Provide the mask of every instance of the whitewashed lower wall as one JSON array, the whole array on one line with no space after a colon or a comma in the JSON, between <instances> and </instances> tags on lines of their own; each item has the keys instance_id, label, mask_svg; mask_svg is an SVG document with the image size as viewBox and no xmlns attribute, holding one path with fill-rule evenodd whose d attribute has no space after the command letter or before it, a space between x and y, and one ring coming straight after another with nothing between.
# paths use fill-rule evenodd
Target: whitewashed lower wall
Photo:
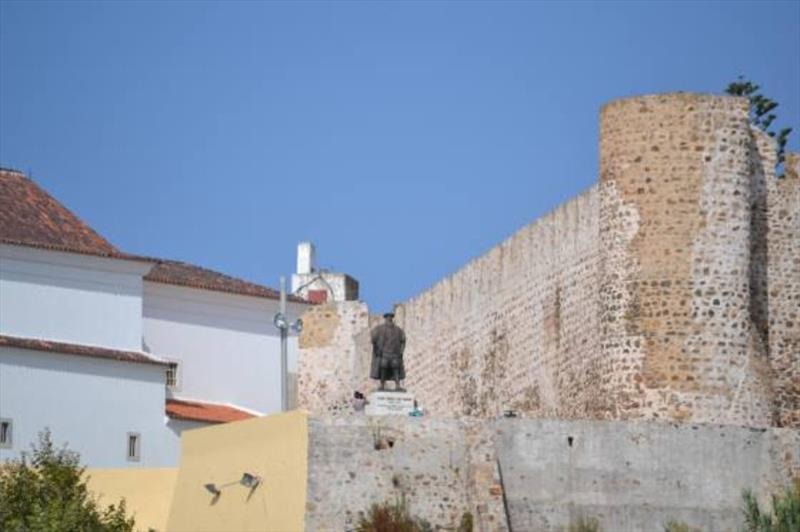
<instances>
[{"instance_id":1,"label":"whitewashed lower wall","mask_svg":"<svg viewBox=\"0 0 800 532\"><path fill-rule=\"evenodd\" d=\"M2 347L0 351L0 418L11 419L13 423L13 449L0 449L0 462L18 456L20 451L28 451L42 429L49 428L56 444L68 443L69 448L80 453L82 462L91 467L161 467L177 465L180 445L178 435L167 427L165 413L164 367L156 365L131 363ZM141 436L141 461L129 462L126 456L127 432L138 432Z\"/></svg>"}]
</instances>

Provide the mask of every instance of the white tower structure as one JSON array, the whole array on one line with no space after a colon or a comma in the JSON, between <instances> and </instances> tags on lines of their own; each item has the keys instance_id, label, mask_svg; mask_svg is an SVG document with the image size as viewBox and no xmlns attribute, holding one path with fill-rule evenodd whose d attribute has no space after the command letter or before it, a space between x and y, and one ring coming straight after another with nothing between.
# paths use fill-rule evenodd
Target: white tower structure
<instances>
[{"instance_id":1,"label":"white tower structure","mask_svg":"<svg viewBox=\"0 0 800 532\"><path fill-rule=\"evenodd\" d=\"M357 281L347 274L331 272L317 268L315 263L316 259L316 253L314 244L308 240L298 243L297 254L297 272L291 276L291 292L308 300L315 303L337 302L354 300L358 300L359 290L359 285Z\"/></svg>"}]
</instances>

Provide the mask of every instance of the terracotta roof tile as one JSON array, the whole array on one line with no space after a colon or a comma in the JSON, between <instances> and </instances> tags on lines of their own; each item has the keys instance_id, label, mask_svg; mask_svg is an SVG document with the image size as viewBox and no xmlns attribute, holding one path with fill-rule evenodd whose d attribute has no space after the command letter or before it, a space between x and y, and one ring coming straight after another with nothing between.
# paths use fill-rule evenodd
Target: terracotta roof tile
<instances>
[{"instance_id":1,"label":"terracotta roof tile","mask_svg":"<svg viewBox=\"0 0 800 532\"><path fill-rule=\"evenodd\" d=\"M170 418L182 420L211 422L216 423L222 423L243 420L256 417L254 414L236 408L231 406L193 401L188 401L176 399L167 399L166 404L166 413Z\"/></svg>"},{"instance_id":2,"label":"terracotta roof tile","mask_svg":"<svg viewBox=\"0 0 800 532\"><path fill-rule=\"evenodd\" d=\"M17 245L121 259L156 263L145 279L149 281L278 300L279 295L276 290L201 267L182 262L133 255L120 251L30 179L21 172L0 168L0 243ZM288 296L289 302L308 303L305 299L295 296Z\"/></svg>"},{"instance_id":3,"label":"terracotta roof tile","mask_svg":"<svg viewBox=\"0 0 800 532\"><path fill-rule=\"evenodd\" d=\"M0 169L0 242L94 255L116 257L123 255L116 248L25 175L14 170Z\"/></svg>"},{"instance_id":4,"label":"terracotta roof tile","mask_svg":"<svg viewBox=\"0 0 800 532\"><path fill-rule=\"evenodd\" d=\"M170 284L257 297L272 299L279 299L279 292L273 289L214 271L209 269L178 261L162 260L152 268L149 274L145 276L145 280L153 282ZM290 294L286 299L291 302L304 303L310 303L304 299Z\"/></svg>"},{"instance_id":5,"label":"terracotta roof tile","mask_svg":"<svg viewBox=\"0 0 800 532\"><path fill-rule=\"evenodd\" d=\"M37 339L0 335L0 347L10 347L22 349L57 353L71 355L108 359L127 362L152 364L165 366L169 363L153 357L143 352L112 349L103 347L68 343Z\"/></svg>"}]
</instances>

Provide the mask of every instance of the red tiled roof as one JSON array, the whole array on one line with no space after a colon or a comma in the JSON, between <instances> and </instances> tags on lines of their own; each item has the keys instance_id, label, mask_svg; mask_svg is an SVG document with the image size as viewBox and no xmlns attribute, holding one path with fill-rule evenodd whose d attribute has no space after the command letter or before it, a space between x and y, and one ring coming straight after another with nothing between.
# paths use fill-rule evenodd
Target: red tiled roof
<instances>
[{"instance_id":1,"label":"red tiled roof","mask_svg":"<svg viewBox=\"0 0 800 532\"><path fill-rule=\"evenodd\" d=\"M193 401L189 401L174 399L167 399L166 404L166 413L170 418L182 420L211 422L216 423L221 423L244 420L255 417L255 415L231 406Z\"/></svg>"},{"instance_id":2,"label":"red tiled roof","mask_svg":"<svg viewBox=\"0 0 800 532\"><path fill-rule=\"evenodd\" d=\"M0 243L25 246L128 260L135 260L156 263L145 279L149 281L278 300L279 295L276 290L201 267L182 262L132 255L120 251L30 179L21 172L0 168ZM289 301L308 304L308 301L296 296L288 296Z\"/></svg>"},{"instance_id":3,"label":"red tiled roof","mask_svg":"<svg viewBox=\"0 0 800 532\"><path fill-rule=\"evenodd\" d=\"M215 271L179 261L161 260L145 277L146 281L183 286L271 299L279 299L279 292L273 289L220 273ZM309 303L304 299L290 294L286 300L301 303Z\"/></svg>"},{"instance_id":4,"label":"red tiled roof","mask_svg":"<svg viewBox=\"0 0 800 532\"><path fill-rule=\"evenodd\" d=\"M122 255L116 248L25 175L14 170L0 169L0 242L70 252L111 257L118 257Z\"/></svg>"},{"instance_id":5,"label":"red tiled roof","mask_svg":"<svg viewBox=\"0 0 800 532\"><path fill-rule=\"evenodd\" d=\"M168 365L167 362L154 358L143 352L119 350L102 347L68 343L37 339L0 335L0 347L10 347L22 349L57 353L71 355L108 359L127 362L161 365Z\"/></svg>"}]
</instances>

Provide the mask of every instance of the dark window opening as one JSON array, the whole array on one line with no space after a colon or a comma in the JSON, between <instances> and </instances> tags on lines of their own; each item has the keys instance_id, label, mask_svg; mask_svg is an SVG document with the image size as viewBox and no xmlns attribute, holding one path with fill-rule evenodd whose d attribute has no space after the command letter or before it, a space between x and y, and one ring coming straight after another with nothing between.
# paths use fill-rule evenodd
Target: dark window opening
<instances>
[{"instance_id":1,"label":"dark window opening","mask_svg":"<svg viewBox=\"0 0 800 532\"><path fill-rule=\"evenodd\" d=\"M0 422L0 447L5 448L12 448L12 424L11 420L7 419L2 419Z\"/></svg>"},{"instance_id":2,"label":"dark window opening","mask_svg":"<svg viewBox=\"0 0 800 532\"><path fill-rule=\"evenodd\" d=\"M127 448L127 457L128 461L140 461L140 435L137 433L128 433Z\"/></svg>"}]
</instances>

